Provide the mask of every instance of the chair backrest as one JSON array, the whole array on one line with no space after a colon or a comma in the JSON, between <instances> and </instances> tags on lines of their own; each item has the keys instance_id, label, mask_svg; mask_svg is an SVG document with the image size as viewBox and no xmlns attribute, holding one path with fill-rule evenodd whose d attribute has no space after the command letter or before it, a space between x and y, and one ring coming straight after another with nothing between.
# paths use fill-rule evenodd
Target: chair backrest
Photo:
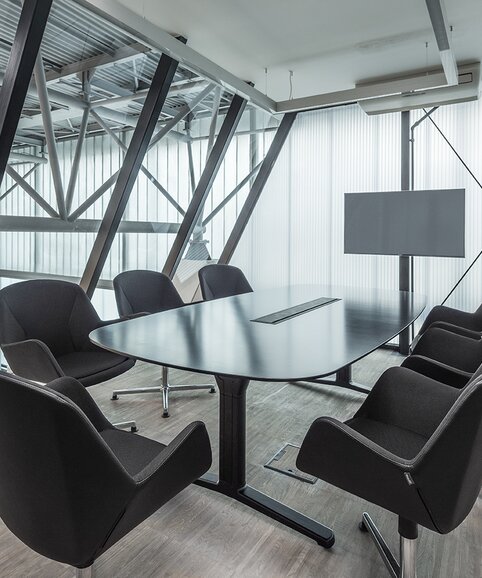
<instances>
[{"instance_id":1,"label":"chair backrest","mask_svg":"<svg viewBox=\"0 0 482 578\"><path fill-rule=\"evenodd\" d=\"M136 485L82 411L67 398L52 390L0 372L0 421L2 428L0 438L0 517L14 534L35 551L52 559L75 566L87 565L108 536Z\"/></svg>"},{"instance_id":2,"label":"chair backrest","mask_svg":"<svg viewBox=\"0 0 482 578\"><path fill-rule=\"evenodd\" d=\"M252 292L253 290L243 273L239 268L229 265L214 264L208 265L200 269L198 273L200 282L201 292L204 300L210 300L237 295Z\"/></svg>"},{"instance_id":3,"label":"chair backrest","mask_svg":"<svg viewBox=\"0 0 482 578\"><path fill-rule=\"evenodd\" d=\"M159 272L147 270L133 270L121 273L114 278L113 282L115 294L119 315L124 316L144 312L151 313L155 313L180 307L184 305L183 301L169 277Z\"/></svg>"},{"instance_id":4,"label":"chair backrest","mask_svg":"<svg viewBox=\"0 0 482 578\"><path fill-rule=\"evenodd\" d=\"M100 320L93 306L82 288L76 284L57 280L30 280L13 284L0 290L0 344L6 344L29 339L37 339L47 344L54 356L60 355L89 347L88 334L99 325Z\"/></svg>"},{"instance_id":5,"label":"chair backrest","mask_svg":"<svg viewBox=\"0 0 482 578\"><path fill-rule=\"evenodd\" d=\"M482 378L465 385L456 401L417 458L412 475L421 498L430 515L435 526L441 534L450 532L462 522L471 510L480 493L482 481Z\"/></svg>"}]
</instances>

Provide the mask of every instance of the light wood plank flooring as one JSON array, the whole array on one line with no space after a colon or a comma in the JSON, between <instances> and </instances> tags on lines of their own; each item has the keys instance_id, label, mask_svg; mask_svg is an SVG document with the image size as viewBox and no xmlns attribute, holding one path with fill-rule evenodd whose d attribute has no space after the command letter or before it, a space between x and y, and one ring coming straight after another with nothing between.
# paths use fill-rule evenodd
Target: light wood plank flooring
<instances>
[{"instance_id":1,"label":"light wood plank flooring","mask_svg":"<svg viewBox=\"0 0 482 578\"><path fill-rule=\"evenodd\" d=\"M325 550L311 540L228 498L195 486L188 488L99 559L96 570L96 578L158 577L215 578L220 577L267 578L288 577L371 578L388 576L369 537L359 531L357 525L364 509L370 511L393 549L397 549L397 525L395 516L320 481L313 486L267 469L262 466L286 441L299 444L313 419L321 415L329 415L342 419L350 417L363 401L364 395L327 386L253 382L248 389L248 480L252 486L332 527L337 535L333 549ZM141 434L167 443L187 424L195 419L205 420L212 441L214 460L212 471L217 469L218 410L217 395L201 392L171 393L171 418L162 419L161 399L155 395L134 395L110 401L112 388L152 385L160 376L159 368L140 363L123 376L88 389L112 421L134 418L138 421ZM419 543L419 576L438 578L482 578L482 505L480 499L463 525L446 537L422 529ZM0 521L0 577L16 578L30 576L52 578L73 576L72 569L39 556L25 547ZM399 364L402 359L397 353L379 350L355 365L354 378L361 383L373 384L386 367ZM170 377L173 383L206 382L206 377L173 370Z\"/></svg>"}]
</instances>

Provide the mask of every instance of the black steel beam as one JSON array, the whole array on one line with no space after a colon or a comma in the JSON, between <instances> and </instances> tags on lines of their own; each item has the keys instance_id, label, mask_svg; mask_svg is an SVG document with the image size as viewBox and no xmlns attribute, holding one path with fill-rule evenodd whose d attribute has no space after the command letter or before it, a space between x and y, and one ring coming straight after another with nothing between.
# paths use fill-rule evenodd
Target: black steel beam
<instances>
[{"instance_id":1,"label":"black steel beam","mask_svg":"<svg viewBox=\"0 0 482 578\"><path fill-rule=\"evenodd\" d=\"M247 101L236 94L233 98L218 135L207 160L206 165L195 190L179 231L175 239L162 272L172 278L173 277L200 216L207 198L230 143L244 111Z\"/></svg>"},{"instance_id":2,"label":"black steel beam","mask_svg":"<svg viewBox=\"0 0 482 578\"><path fill-rule=\"evenodd\" d=\"M269 177L297 116L297 112L291 112L284 115L273 140L260 168L249 193L219 259L218 263L226 264L230 261L253 212L256 205Z\"/></svg>"},{"instance_id":3,"label":"black steel beam","mask_svg":"<svg viewBox=\"0 0 482 578\"><path fill-rule=\"evenodd\" d=\"M15 135L39 50L50 11L52 0L25 0L23 6L0 93L0 186L2 182L11 147L14 141Z\"/></svg>"},{"instance_id":4,"label":"black steel beam","mask_svg":"<svg viewBox=\"0 0 482 578\"><path fill-rule=\"evenodd\" d=\"M119 175L84 272L80 284L90 298L93 294L123 215L150 141L176 71L178 64L173 58L163 54L160 59L147 96L122 165Z\"/></svg>"}]
</instances>

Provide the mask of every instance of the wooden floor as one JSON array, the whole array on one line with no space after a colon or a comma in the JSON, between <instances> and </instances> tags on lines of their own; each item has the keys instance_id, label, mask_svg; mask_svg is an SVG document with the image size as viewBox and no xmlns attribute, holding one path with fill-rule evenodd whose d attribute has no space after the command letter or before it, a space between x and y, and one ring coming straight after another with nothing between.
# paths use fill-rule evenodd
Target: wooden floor
<instances>
[{"instance_id":1,"label":"wooden floor","mask_svg":"<svg viewBox=\"0 0 482 578\"><path fill-rule=\"evenodd\" d=\"M201 577L263 577L371 578L389 576L367 534L362 534L357 527L362 511L370 511L393 550L397 548L397 525L395 516L320 481L311 485L262 467L286 442L299 444L313 419L321 415L329 415L342 419L351 416L364 399L362 394L325 386L253 382L248 389L248 478L250 485L332 527L337 538L333 549L325 550L313 541L236 502L208 490L193 486L187 489L100 558L96 566L96 578ZM134 395L110 401L112 388L152 385L159 377L159 368L139 363L126 374L89 390L111 420L137 419L141 434L167 443L190 421L201 419L207 424L215 456L212 471L217 469L218 410L217 395L204 392L171 393L171 418L161 419L161 398L156 395ZM466 522L449 536L441 536L422 529L419 542L419 576L437 578L482 578L482 506L480 498ZM74 576L72 569L39 556L23 545L0 523L0 577L23 577L30 576L50 578ZM402 358L394 352L378 351L355 365L354 378L361 383L373 384L386 367L399 364ZM170 375L173 383L214 381L174 370Z\"/></svg>"}]
</instances>

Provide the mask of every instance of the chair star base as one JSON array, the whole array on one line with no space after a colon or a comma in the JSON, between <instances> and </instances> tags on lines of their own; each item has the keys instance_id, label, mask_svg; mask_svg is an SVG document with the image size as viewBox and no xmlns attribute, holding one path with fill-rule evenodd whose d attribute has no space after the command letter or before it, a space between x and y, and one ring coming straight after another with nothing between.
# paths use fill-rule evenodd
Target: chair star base
<instances>
[{"instance_id":1,"label":"chair star base","mask_svg":"<svg viewBox=\"0 0 482 578\"><path fill-rule=\"evenodd\" d=\"M360 529L364 532L368 532L375 544L383 561L389 572L391 578L417 578L416 566L417 548L416 550L417 539L410 539L400 535L400 563L396 560L381 534L369 514L365 512L359 525Z\"/></svg>"},{"instance_id":2,"label":"chair star base","mask_svg":"<svg viewBox=\"0 0 482 578\"><path fill-rule=\"evenodd\" d=\"M168 368L164 367L162 369L162 382L160 385L140 388L134 388L118 390L113 391L111 400L117 400L122 395L153 393L162 393L163 405L163 412L162 417L169 417L169 391L207 390L211 393L215 393L215 388L213 384L194 384L172 385L168 382Z\"/></svg>"}]
</instances>

